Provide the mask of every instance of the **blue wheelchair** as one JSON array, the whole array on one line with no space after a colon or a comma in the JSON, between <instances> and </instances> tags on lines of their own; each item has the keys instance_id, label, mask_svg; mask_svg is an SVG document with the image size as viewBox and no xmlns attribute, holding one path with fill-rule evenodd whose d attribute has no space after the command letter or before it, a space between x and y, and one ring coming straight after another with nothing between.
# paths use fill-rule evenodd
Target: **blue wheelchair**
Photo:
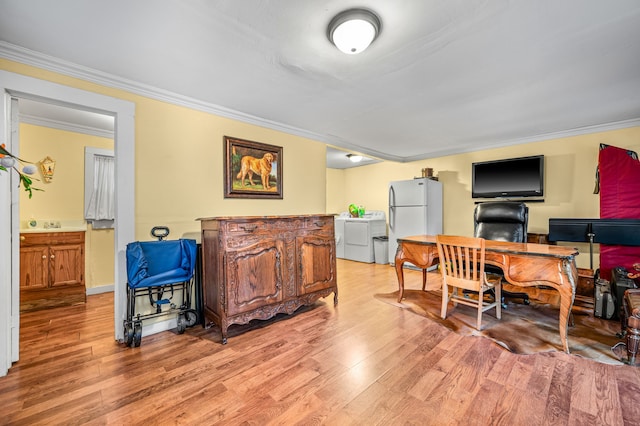
<instances>
[{"instance_id":1,"label":"blue wheelchair","mask_svg":"<svg viewBox=\"0 0 640 426\"><path fill-rule=\"evenodd\" d=\"M127 280L127 315L124 324L124 338L128 347L140 347L142 335L142 321L162 316L177 314L177 332L182 335L187 327L191 327L198 322L197 310L191 308L191 300L194 284L194 274L197 250L196 241L191 239L164 240L169 234L169 227L153 227L150 233L159 241L137 242L129 243L126 248ZM144 314L136 313L136 300L142 297L148 297L153 312ZM178 307L172 299L179 291L181 295L181 303Z\"/></svg>"}]
</instances>

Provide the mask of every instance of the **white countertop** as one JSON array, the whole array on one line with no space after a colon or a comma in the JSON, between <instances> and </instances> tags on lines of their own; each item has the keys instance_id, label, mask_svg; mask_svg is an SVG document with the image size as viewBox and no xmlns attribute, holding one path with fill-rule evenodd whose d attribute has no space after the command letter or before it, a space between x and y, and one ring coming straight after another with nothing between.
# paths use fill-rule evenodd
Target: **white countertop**
<instances>
[{"instance_id":1,"label":"white countertop","mask_svg":"<svg viewBox=\"0 0 640 426\"><path fill-rule=\"evenodd\" d=\"M81 227L80 226L74 227L61 227L59 228L46 228L38 227L34 228L20 229L20 233L44 233L65 232L72 232L87 231L87 226Z\"/></svg>"},{"instance_id":2,"label":"white countertop","mask_svg":"<svg viewBox=\"0 0 640 426\"><path fill-rule=\"evenodd\" d=\"M21 223L20 233L38 233L61 232L72 232L87 231L87 223L82 220L71 220L67 221L63 220L37 220L37 227L28 227L28 222Z\"/></svg>"}]
</instances>

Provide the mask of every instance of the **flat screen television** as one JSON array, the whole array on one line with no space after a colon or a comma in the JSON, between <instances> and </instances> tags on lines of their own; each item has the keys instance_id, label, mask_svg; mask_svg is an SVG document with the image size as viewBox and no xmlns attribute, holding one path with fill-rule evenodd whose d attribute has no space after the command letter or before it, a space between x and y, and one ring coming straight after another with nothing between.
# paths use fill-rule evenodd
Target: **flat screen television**
<instances>
[{"instance_id":1,"label":"flat screen television","mask_svg":"<svg viewBox=\"0 0 640 426\"><path fill-rule=\"evenodd\" d=\"M489 161L472 163L472 198L508 198L531 197L542 197L544 193L544 155Z\"/></svg>"}]
</instances>

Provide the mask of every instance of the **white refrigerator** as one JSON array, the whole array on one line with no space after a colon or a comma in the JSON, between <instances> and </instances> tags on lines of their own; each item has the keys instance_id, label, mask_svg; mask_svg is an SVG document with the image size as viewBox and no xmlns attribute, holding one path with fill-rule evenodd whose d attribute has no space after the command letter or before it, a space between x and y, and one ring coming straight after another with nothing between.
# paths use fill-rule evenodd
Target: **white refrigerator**
<instances>
[{"instance_id":1,"label":"white refrigerator","mask_svg":"<svg viewBox=\"0 0 640 426\"><path fill-rule=\"evenodd\" d=\"M442 183L428 178L415 178L417 179L389 182L389 211L388 215L389 225L389 264L395 264L395 258L397 247L397 238L415 235L434 235L443 233L442 192Z\"/></svg>"}]
</instances>

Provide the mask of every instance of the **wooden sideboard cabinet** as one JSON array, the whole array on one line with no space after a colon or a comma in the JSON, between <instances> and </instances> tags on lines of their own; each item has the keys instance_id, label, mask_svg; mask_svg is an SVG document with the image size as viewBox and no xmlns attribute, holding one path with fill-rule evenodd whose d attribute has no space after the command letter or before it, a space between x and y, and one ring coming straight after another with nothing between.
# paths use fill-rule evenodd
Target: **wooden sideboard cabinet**
<instances>
[{"instance_id":1,"label":"wooden sideboard cabinet","mask_svg":"<svg viewBox=\"0 0 640 426\"><path fill-rule=\"evenodd\" d=\"M548 234L536 233L527 233L527 243L534 243L541 244L554 245L557 243L553 242L548 241Z\"/></svg>"},{"instance_id":2,"label":"wooden sideboard cabinet","mask_svg":"<svg viewBox=\"0 0 640 426\"><path fill-rule=\"evenodd\" d=\"M85 261L85 231L76 232L51 232L21 233L20 238L20 303L22 311L36 310L49 307L82 303L86 301L86 293L84 277Z\"/></svg>"},{"instance_id":3,"label":"wooden sideboard cabinet","mask_svg":"<svg viewBox=\"0 0 640 426\"><path fill-rule=\"evenodd\" d=\"M301 306L312 304L318 299L334 292L334 305L339 301L336 274L336 251L334 231L334 217L330 215L308 215L304 216L239 217L201 218L202 246L202 278L204 315L208 324L218 325L221 329L223 345L227 342L227 330L230 325L247 323L253 319L268 319L279 313L291 314Z\"/></svg>"}]
</instances>

